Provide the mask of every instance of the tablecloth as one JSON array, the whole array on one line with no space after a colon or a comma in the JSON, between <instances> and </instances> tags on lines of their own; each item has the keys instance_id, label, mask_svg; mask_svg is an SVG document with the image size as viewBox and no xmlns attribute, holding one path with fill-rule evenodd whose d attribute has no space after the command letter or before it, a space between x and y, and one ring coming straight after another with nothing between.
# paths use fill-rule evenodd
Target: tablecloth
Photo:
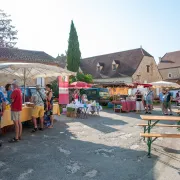
<instances>
[{"instance_id":1,"label":"tablecloth","mask_svg":"<svg viewBox=\"0 0 180 180\"><path fill-rule=\"evenodd\" d=\"M93 108L95 107L91 104L87 104L86 106L88 107L86 107L87 109L86 113L88 114L90 112L95 110L96 112L97 110L97 108ZM85 108L84 105L85 104L78 103L73 106L76 108ZM103 110L102 109L102 106L99 106L99 111ZM67 107L71 107L70 103L69 105L68 103Z\"/></svg>"},{"instance_id":2,"label":"tablecloth","mask_svg":"<svg viewBox=\"0 0 180 180\"><path fill-rule=\"evenodd\" d=\"M23 122L33 119L32 118L32 107L23 107L21 113L20 118L22 123ZM11 119L11 111L9 110L5 110L1 121L1 128L2 128L6 126L13 125L13 121ZM54 104L53 107L53 114L56 115L60 115L59 105L58 104Z\"/></svg>"},{"instance_id":3,"label":"tablecloth","mask_svg":"<svg viewBox=\"0 0 180 180\"><path fill-rule=\"evenodd\" d=\"M126 101L127 100L122 100L120 101L112 101L113 104L117 105L121 105L122 107L122 111L126 112L135 111L136 109L136 101L131 100L133 101L130 100Z\"/></svg>"}]
</instances>

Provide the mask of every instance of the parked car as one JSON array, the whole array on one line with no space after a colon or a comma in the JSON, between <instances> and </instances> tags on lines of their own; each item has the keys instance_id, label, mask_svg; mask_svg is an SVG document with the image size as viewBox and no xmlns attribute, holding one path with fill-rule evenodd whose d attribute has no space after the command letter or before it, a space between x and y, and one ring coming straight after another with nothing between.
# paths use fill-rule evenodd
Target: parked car
<instances>
[{"instance_id":1,"label":"parked car","mask_svg":"<svg viewBox=\"0 0 180 180\"><path fill-rule=\"evenodd\" d=\"M86 94L89 101L90 100L95 100L101 104L103 105L107 105L108 103L109 101L110 103L110 96L109 92L107 88L88 88L90 89L86 89L81 92L81 94Z\"/></svg>"}]
</instances>

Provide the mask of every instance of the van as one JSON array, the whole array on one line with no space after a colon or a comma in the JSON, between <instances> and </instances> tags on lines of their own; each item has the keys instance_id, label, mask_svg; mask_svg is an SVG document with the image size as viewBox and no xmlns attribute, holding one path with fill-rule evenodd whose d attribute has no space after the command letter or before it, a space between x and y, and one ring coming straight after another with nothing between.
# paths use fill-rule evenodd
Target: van
<instances>
[{"instance_id":1,"label":"van","mask_svg":"<svg viewBox=\"0 0 180 180\"><path fill-rule=\"evenodd\" d=\"M23 97L24 97L24 91L25 93L25 102L30 102L32 94L36 92L36 87L27 87L23 88L25 87L20 87L21 91L22 91ZM46 90L42 87L41 86L41 91L45 91ZM23 99L24 102L24 98Z\"/></svg>"},{"instance_id":2,"label":"van","mask_svg":"<svg viewBox=\"0 0 180 180\"><path fill-rule=\"evenodd\" d=\"M86 89L82 91L82 94L86 94L89 101L90 100L95 100L101 104L103 105L107 105L110 100L110 96L109 91L107 88L88 88L90 89Z\"/></svg>"}]
</instances>

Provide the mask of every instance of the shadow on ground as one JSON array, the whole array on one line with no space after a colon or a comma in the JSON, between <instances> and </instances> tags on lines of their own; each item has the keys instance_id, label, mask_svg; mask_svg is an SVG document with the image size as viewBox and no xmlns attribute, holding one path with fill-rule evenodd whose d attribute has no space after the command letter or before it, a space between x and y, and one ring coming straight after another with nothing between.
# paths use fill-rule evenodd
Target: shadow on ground
<instances>
[{"instance_id":1,"label":"shadow on ground","mask_svg":"<svg viewBox=\"0 0 180 180\"><path fill-rule=\"evenodd\" d=\"M48 129L43 132L38 132L34 134L30 134L28 129L25 130L24 135L24 139L20 142L12 144L5 143L9 137L9 134L4 137L5 142L0 150L0 179L5 180L21 180L25 179L32 180L40 179L47 180L79 180L83 179L104 180L127 180L138 179L155 180L154 175L153 168L156 162L157 157L155 155L152 159L148 159L146 155L147 152L139 150L134 150L113 146L107 146L90 142L81 141L77 139L73 134L69 132L69 126L64 123L57 122L54 129ZM108 124L110 124L109 120L105 120Z\"/></svg>"}]
</instances>

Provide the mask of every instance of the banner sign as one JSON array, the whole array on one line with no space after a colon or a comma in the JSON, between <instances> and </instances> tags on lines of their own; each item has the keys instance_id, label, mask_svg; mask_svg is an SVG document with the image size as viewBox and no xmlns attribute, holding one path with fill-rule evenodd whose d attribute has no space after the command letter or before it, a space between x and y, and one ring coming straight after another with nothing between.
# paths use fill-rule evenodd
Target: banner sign
<instances>
[{"instance_id":1,"label":"banner sign","mask_svg":"<svg viewBox=\"0 0 180 180\"><path fill-rule=\"evenodd\" d=\"M58 77L59 85L59 104L69 104L69 87L68 89L69 85L69 77L67 76L60 76Z\"/></svg>"}]
</instances>

